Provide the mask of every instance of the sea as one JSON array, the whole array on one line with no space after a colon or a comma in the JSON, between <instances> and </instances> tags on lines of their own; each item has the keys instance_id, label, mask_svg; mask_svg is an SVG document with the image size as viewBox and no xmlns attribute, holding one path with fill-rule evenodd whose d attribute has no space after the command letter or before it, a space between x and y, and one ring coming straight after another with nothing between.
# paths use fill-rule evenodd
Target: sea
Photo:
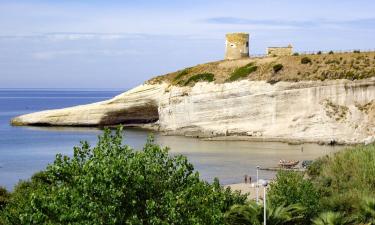
<instances>
[{"instance_id":1,"label":"sea","mask_svg":"<svg viewBox=\"0 0 375 225\"><path fill-rule=\"evenodd\" d=\"M123 90L99 89L0 89L0 185L11 191L19 181L29 179L34 173L45 169L48 164L53 163L55 156L59 153L70 156L73 152L73 147L79 145L81 140L86 140L92 145L96 144L98 135L102 134L102 130L97 128L47 127L24 126L24 127L11 126L10 121L13 117L24 114L43 110L61 108L102 101L120 94ZM200 174L202 179L211 182L217 176L223 185L243 182L244 176L248 175L255 179L257 165L263 168L276 166L280 159L293 160L310 160L339 151L343 147L325 146L314 144L292 145L276 142L221 141L206 141L195 138L176 136L164 136L158 133L154 133L157 144L170 147L170 153L176 155L181 154L186 156ZM138 150L142 148L150 131L131 128L124 128L124 143ZM259 170L259 179L271 179L275 176L275 172Z\"/></svg>"}]
</instances>

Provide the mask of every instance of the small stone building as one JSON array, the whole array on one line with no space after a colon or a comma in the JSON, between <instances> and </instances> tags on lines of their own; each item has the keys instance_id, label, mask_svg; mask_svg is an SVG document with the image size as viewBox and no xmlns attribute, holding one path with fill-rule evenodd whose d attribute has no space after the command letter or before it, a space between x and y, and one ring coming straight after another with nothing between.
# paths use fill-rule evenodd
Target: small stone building
<instances>
[{"instance_id":1,"label":"small stone building","mask_svg":"<svg viewBox=\"0 0 375 225\"><path fill-rule=\"evenodd\" d=\"M293 53L293 49L292 45L289 44L287 47L268 47L267 50L267 55L270 56L285 56L292 55Z\"/></svg>"},{"instance_id":2,"label":"small stone building","mask_svg":"<svg viewBox=\"0 0 375 225\"><path fill-rule=\"evenodd\" d=\"M249 34L247 33L230 33L226 34L226 44L225 59L231 60L249 57Z\"/></svg>"}]
</instances>

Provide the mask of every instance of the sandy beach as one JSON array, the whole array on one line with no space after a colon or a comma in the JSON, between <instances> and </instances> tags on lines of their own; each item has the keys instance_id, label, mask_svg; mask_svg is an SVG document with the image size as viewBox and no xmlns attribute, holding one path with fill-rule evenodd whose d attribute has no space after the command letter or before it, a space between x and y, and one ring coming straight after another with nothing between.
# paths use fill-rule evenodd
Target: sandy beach
<instances>
[{"instance_id":1,"label":"sandy beach","mask_svg":"<svg viewBox=\"0 0 375 225\"><path fill-rule=\"evenodd\" d=\"M249 194L248 198L251 199L256 199L256 182L252 183L241 183L226 185L223 187L229 187L234 191L239 191L243 194ZM259 188L259 198L262 199L263 199L263 188L261 185Z\"/></svg>"}]
</instances>

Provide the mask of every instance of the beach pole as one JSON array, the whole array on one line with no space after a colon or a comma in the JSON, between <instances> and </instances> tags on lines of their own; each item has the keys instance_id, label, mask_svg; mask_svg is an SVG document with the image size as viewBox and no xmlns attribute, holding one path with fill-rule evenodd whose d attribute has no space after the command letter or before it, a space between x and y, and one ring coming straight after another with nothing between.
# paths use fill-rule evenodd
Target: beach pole
<instances>
[{"instance_id":1,"label":"beach pole","mask_svg":"<svg viewBox=\"0 0 375 225\"><path fill-rule=\"evenodd\" d=\"M259 170L260 166L257 166L256 169L256 180L257 178L256 185L256 203L259 204Z\"/></svg>"},{"instance_id":2,"label":"beach pole","mask_svg":"<svg viewBox=\"0 0 375 225\"><path fill-rule=\"evenodd\" d=\"M266 205L266 194L268 183L269 182L265 180L263 181L262 179L262 185L264 188L263 198L264 210L264 220L263 224L266 225L266 208L267 210Z\"/></svg>"},{"instance_id":3,"label":"beach pole","mask_svg":"<svg viewBox=\"0 0 375 225\"><path fill-rule=\"evenodd\" d=\"M264 200L263 198L264 204L264 225L266 225L266 191L267 187L265 185L264 188L264 197L263 195Z\"/></svg>"}]
</instances>

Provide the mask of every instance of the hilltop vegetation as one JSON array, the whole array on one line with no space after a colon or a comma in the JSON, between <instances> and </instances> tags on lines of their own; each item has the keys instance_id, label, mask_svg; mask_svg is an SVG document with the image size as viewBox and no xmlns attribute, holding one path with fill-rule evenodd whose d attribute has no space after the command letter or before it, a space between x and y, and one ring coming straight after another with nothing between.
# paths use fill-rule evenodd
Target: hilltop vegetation
<instances>
[{"instance_id":1,"label":"hilltop vegetation","mask_svg":"<svg viewBox=\"0 0 375 225\"><path fill-rule=\"evenodd\" d=\"M338 53L320 54L300 55L258 58L253 58L234 60L226 60L202 64L179 71L156 77L148 81L148 83L157 83L163 81L182 86L192 85L199 80L192 82L188 81L193 77L200 74L212 74L214 78L205 81L218 83L231 82L236 80L245 79L257 81L264 80L273 83L280 81L288 81L295 82L303 80L321 80L348 79L350 80L363 79L375 76L375 52L360 52L356 51L352 53Z\"/></svg>"}]
</instances>

